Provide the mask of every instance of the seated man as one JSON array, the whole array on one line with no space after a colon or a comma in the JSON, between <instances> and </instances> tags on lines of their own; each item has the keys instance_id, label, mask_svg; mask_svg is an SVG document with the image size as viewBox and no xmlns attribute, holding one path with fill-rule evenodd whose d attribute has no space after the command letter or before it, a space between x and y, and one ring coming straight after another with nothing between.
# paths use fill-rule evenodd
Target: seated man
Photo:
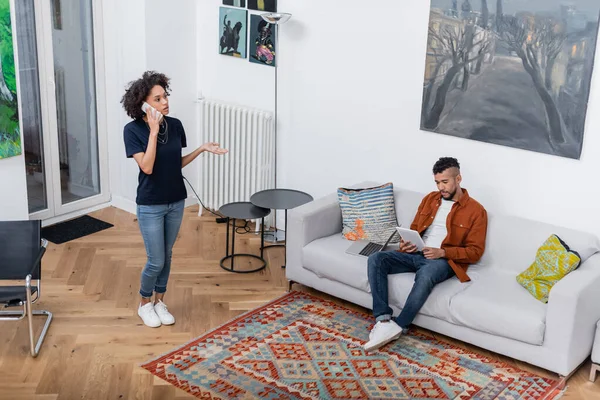
<instances>
[{"instance_id":1,"label":"seated man","mask_svg":"<svg viewBox=\"0 0 600 400\"><path fill-rule=\"evenodd\" d=\"M368 260L368 276L373 298L373 312L377 322L370 333L369 340L364 347L366 351L372 351L397 338L406 331L427 299L436 284L443 282L455 275L463 282L469 281L466 271L469 265L477 262L484 253L487 228L487 213L483 206L469 196L468 192L460 187L461 179L459 162L454 158L447 157L438 159L433 168L433 172L438 191L430 193L422 200L410 229L420 232L426 246L420 253L411 242L400 241L399 250L373 253ZM413 287L399 316L392 320L392 310L388 303L388 274L416 272Z\"/></svg>"}]
</instances>

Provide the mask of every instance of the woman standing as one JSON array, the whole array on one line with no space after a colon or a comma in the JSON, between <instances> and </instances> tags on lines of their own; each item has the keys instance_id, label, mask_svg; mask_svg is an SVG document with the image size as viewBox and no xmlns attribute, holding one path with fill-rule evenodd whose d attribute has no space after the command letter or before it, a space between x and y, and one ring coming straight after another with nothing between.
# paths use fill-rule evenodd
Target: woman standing
<instances>
[{"instance_id":1,"label":"woman standing","mask_svg":"<svg viewBox=\"0 0 600 400\"><path fill-rule=\"evenodd\" d=\"M147 256L147 262L142 272L140 292L141 298L138 314L146 326L155 327L174 324L175 320L163 301L170 272L172 251L183 218L184 202L187 197L187 192L183 181L182 168L191 162L200 154L207 151L219 155L227 153L227 149L221 149L217 143L206 143L187 155L182 157L182 148L187 146L185 133L181 122L177 119L169 117L169 79L163 74L147 70L140 79L130 83L121 101L126 112L133 120L124 127L124 139L127 157L133 157L139 166L139 170L136 204L138 222L145 245ZM152 108L142 111L143 103L148 103Z\"/></svg>"}]
</instances>

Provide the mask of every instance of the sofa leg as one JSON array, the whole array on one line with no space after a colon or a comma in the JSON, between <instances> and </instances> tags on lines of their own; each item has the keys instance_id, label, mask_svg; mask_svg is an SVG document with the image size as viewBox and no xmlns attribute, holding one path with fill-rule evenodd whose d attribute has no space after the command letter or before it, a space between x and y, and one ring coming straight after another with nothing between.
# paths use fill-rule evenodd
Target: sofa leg
<instances>
[{"instance_id":1,"label":"sofa leg","mask_svg":"<svg viewBox=\"0 0 600 400\"><path fill-rule=\"evenodd\" d=\"M288 284L287 292L291 292L292 291L292 287L294 283L297 283L294 281L290 280L289 279Z\"/></svg>"},{"instance_id":2,"label":"sofa leg","mask_svg":"<svg viewBox=\"0 0 600 400\"><path fill-rule=\"evenodd\" d=\"M580 364L579 367L574 369L570 374L566 376L562 375L559 374L559 378L560 382L558 388L558 389L562 390L565 389L567 381L574 375L581 366Z\"/></svg>"},{"instance_id":3,"label":"sofa leg","mask_svg":"<svg viewBox=\"0 0 600 400\"><path fill-rule=\"evenodd\" d=\"M597 372L600 371L600 365L592 363L591 368L589 380L592 382L595 382L596 378Z\"/></svg>"}]
</instances>

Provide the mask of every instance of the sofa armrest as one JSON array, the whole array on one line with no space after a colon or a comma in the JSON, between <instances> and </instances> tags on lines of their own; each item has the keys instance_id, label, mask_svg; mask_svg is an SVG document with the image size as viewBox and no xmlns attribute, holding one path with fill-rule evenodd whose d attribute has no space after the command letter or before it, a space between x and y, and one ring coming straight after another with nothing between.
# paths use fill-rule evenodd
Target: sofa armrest
<instances>
[{"instance_id":1,"label":"sofa armrest","mask_svg":"<svg viewBox=\"0 0 600 400\"><path fill-rule=\"evenodd\" d=\"M336 233L341 233L342 229L342 215L337 196L338 195L334 193L311 202L291 210L289 210L288 215L289 246L302 248L314 240L332 235Z\"/></svg>"},{"instance_id":2,"label":"sofa armrest","mask_svg":"<svg viewBox=\"0 0 600 400\"><path fill-rule=\"evenodd\" d=\"M336 233L341 233L342 229L342 219L341 210L338 203L337 194L334 193L325 197L321 198L288 211L288 222L286 236L286 278L290 281L307 284L309 279L307 275L308 271L304 269L303 260L303 249L306 245L315 240L320 238L330 236Z\"/></svg>"},{"instance_id":3,"label":"sofa armrest","mask_svg":"<svg viewBox=\"0 0 600 400\"><path fill-rule=\"evenodd\" d=\"M544 345L548 345L552 349L561 350L556 353L568 358L562 361L571 368L577 367L591 352L594 337L596 324L600 317L600 253L596 253L588 259L576 270L572 272L562 279L551 289L549 298L546 321L546 334Z\"/></svg>"}]
</instances>

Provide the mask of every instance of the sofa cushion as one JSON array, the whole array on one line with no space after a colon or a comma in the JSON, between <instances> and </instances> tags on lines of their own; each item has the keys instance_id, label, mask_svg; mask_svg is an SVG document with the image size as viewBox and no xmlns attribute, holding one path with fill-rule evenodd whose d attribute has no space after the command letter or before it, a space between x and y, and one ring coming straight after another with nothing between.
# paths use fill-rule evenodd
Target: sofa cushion
<instances>
[{"instance_id":1,"label":"sofa cushion","mask_svg":"<svg viewBox=\"0 0 600 400\"><path fill-rule=\"evenodd\" d=\"M579 255L574 251L556 235L551 235L542 245L538 250L535 260L530 267L517 276L517 282L527 290L538 300L547 303L551 289L557 282L580 265L581 260Z\"/></svg>"},{"instance_id":2,"label":"sofa cushion","mask_svg":"<svg viewBox=\"0 0 600 400\"><path fill-rule=\"evenodd\" d=\"M323 277L346 284L350 286L364 291L369 293L369 288L367 270L367 257L346 254L346 250L353 244L338 233L330 236L315 240L304 247L302 251L302 256L303 260L302 264L304 268L311 271L320 277Z\"/></svg>"},{"instance_id":3,"label":"sofa cushion","mask_svg":"<svg viewBox=\"0 0 600 400\"><path fill-rule=\"evenodd\" d=\"M452 322L494 335L516 340L535 345L542 345L544 336L547 305L538 301L518 284L513 273L490 267L472 268L478 272L470 274L472 279L470 286L455 295L451 301L450 310Z\"/></svg>"},{"instance_id":4,"label":"sofa cushion","mask_svg":"<svg viewBox=\"0 0 600 400\"><path fill-rule=\"evenodd\" d=\"M394 192L392 183L388 183L380 186L368 188L354 189L338 188L338 198L342 214L343 236L349 240L367 240L382 244L384 244L397 225L397 221L394 203ZM391 241L392 243L400 241L396 235Z\"/></svg>"},{"instance_id":5,"label":"sofa cushion","mask_svg":"<svg viewBox=\"0 0 600 400\"><path fill-rule=\"evenodd\" d=\"M432 292L419 312L421 314L441 319L451 323L452 321L450 310L450 306L453 296L469 287L471 283L462 283L455 277L454 277L435 286ZM388 288L389 306L403 308L414 283L415 273L404 273L389 275Z\"/></svg>"}]
</instances>

